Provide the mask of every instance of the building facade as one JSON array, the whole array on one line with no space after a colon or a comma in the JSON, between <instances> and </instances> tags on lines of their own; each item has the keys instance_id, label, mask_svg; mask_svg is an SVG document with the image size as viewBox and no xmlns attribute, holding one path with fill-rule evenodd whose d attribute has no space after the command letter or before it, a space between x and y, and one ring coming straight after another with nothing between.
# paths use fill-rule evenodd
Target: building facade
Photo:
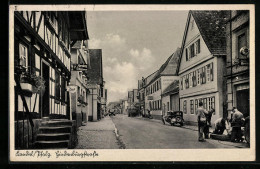
<instances>
[{"instance_id":1,"label":"building facade","mask_svg":"<svg viewBox=\"0 0 260 169\"><path fill-rule=\"evenodd\" d=\"M249 11L230 11L230 17L226 28L227 37L226 35L227 47L226 69L227 71L227 103L228 117L231 113L232 107L237 107L237 109L243 113L245 117L249 116L250 111L249 78L249 55L250 57L249 51L250 47L249 38L250 38L249 31L250 28L249 23Z\"/></svg>"},{"instance_id":2,"label":"building facade","mask_svg":"<svg viewBox=\"0 0 260 169\"><path fill-rule=\"evenodd\" d=\"M179 81L177 80L175 80L163 91L161 96L162 98L162 114L165 115L166 115L168 111L179 111Z\"/></svg>"},{"instance_id":3,"label":"building facade","mask_svg":"<svg viewBox=\"0 0 260 169\"><path fill-rule=\"evenodd\" d=\"M88 113L88 120L91 121L96 121L101 119L102 117L102 98L105 96L104 91L103 69L102 58L102 50L100 49L89 49L89 55L90 59L91 67L88 71L87 76L88 78L88 82L87 87L89 91L88 98L87 97L88 103L88 107L87 105Z\"/></svg>"},{"instance_id":4,"label":"building facade","mask_svg":"<svg viewBox=\"0 0 260 169\"><path fill-rule=\"evenodd\" d=\"M71 75L70 86L72 86L75 88L75 92L71 92L71 107L72 119L77 121L77 127L82 125L83 122L87 122L88 121L87 100L88 89L87 88L87 69L90 65L88 50L87 45L88 47L87 41L77 41L71 48L71 64L72 66L71 71Z\"/></svg>"},{"instance_id":5,"label":"building facade","mask_svg":"<svg viewBox=\"0 0 260 169\"><path fill-rule=\"evenodd\" d=\"M15 79L16 83L15 88L15 118L17 121L16 127L18 132L16 140L16 147L30 147L29 140L25 141L25 140L21 143L27 143L27 145L21 144L19 130L23 130L23 136L28 135L25 137L29 138L29 133L24 134L25 129L25 125L19 126L19 120L28 118L33 132L31 141L33 142L37 133L37 129L42 119L59 118L71 119L70 108L69 92L66 91L71 75L70 71L71 53L71 42L73 43L79 40L88 40L88 35L86 27L86 12L67 12L45 11L14 11L14 53ZM33 85L38 87L36 92L33 91ZM37 81L38 84L31 84Z\"/></svg>"},{"instance_id":6,"label":"building facade","mask_svg":"<svg viewBox=\"0 0 260 169\"><path fill-rule=\"evenodd\" d=\"M209 110L214 108L215 112L212 117L212 121L214 121L218 118L223 116L224 107L225 101L223 95L225 92L225 81L224 77L225 73L226 54L225 23L228 17L228 13L225 11L189 11L181 49L181 57L178 72L180 79L179 89L180 101L180 109L184 114L184 120L188 122L197 122L196 110L198 106L199 102L203 102L205 109Z\"/></svg>"},{"instance_id":7,"label":"building facade","mask_svg":"<svg viewBox=\"0 0 260 169\"><path fill-rule=\"evenodd\" d=\"M167 60L160 68L156 73L150 82L146 85L145 90L145 102L147 106L150 111L150 113L154 118L161 119L162 113L163 113L162 108L162 93L173 81L178 80L180 79L177 75L177 67L179 59L180 53L180 48L178 48Z\"/></svg>"}]
</instances>

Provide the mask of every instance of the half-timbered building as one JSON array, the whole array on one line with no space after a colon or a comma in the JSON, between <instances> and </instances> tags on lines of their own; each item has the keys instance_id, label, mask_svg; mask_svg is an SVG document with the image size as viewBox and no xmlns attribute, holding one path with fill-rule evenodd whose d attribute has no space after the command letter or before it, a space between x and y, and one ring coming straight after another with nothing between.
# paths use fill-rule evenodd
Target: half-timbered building
<instances>
[{"instance_id":1,"label":"half-timbered building","mask_svg":"<svg viewBox=\"0 0 260 169\"><path fill-rule=\"evenodd\" d=\"M58 118L67 119L71 119L69 99L69 94L66 89L71 77L70 68L71 57L70 48L72 44L79 40L88 40L88 35L86 27L86 13L81 11L73 12L41 11L14 11L14 53L15 83L15 115L17 122L16 126L17 130L16 147L30 147L36 136L41 121L48 119ZM19 120L24 120L28 119L32 128L29 131L29 124L28 127L28 133L25 132L24 123L22 129L19 128ZM35 86L38 86L38 92L34 92ZM23 136L22 141L19 142L21 136ZM19 130L23 130L22 133L19 134ZM32 133L33 136L28 135ZM25 136L27 140L24 140Z\"/></svg>"}]
</instances>

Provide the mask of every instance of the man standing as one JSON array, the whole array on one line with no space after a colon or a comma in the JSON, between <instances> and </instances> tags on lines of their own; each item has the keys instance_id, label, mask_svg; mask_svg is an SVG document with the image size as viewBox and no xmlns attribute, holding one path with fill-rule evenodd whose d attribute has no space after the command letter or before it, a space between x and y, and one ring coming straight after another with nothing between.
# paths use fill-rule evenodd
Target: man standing
<instances>
[{"instance_id":1,"label":"man standing","mask_svg":"<svg viewBox=\"0 0 260 169\"><path fill-rule=\"evenodd\" d=\"M236 107L233 107L231 117L232 132L231 133L231 141L234 142L238 142L242 141L242 134L241 127L244 121L244 117L242 113L239 111L238 111Z\"/></svg>"},{"instance_id":2,"label":"man standing","mask_svg":"<svg viewBox=\"0 0 260 169\"><path fill-rule=\"evenodd\" d=\"M215 111L215 109L210 109L212 110L208 111L208 114L205 114L207 121L206 125L204 129L205 138L208 139L209 139L209 127L211 127L211 119L212 115Z\"/></svg>"},{"instance_id":3,"label":"man standing","mask_svg":"<svg viewBox=\"0 0 260 169\"><path fill-rule=\"evenodd\" d=\"M197 114L198 124L198 129L199 127L198 133L199 137L198 141L203 141L201 142L205 141L203 135L203 134L205 130L205 128L207 124L206 114L208 114L208 113L203 107L203 103L201 102L199 102L199 106L196 113Z\"/></svg>"}]
</instances>

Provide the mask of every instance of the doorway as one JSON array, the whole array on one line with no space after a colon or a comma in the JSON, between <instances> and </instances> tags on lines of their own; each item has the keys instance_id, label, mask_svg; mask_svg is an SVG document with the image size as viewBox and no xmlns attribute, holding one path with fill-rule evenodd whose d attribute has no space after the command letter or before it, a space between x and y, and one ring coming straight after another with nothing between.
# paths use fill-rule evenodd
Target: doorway
<instances>
[{"instance_id":1,"label":"doorway","mask_svg":"<svg viewBox=\"0 0 260 169\"><path fill-rule=\"evenodd\" d=\"M237 109L244 114L244 118L245 117L249 116L249 110L250 112L249 107L249 89L243 89L245 90L240 90L236 91L236 97L237 105Z\"/></svg>"},{"instance_id":2,"label":"doorway","mask_svg":"<svg viewBox=\"0 0 260 169\"><path fill-rule=\"evenodd\" d=\"M42 63L42 77L44 78L45 82L45 91L43 95L42 96L42 116L44 117L48 117L50 113L50 103L49 86L49 79L50 81L49 72L49 65L47 63L43 62Z\"/></svg>"}]
</instances>

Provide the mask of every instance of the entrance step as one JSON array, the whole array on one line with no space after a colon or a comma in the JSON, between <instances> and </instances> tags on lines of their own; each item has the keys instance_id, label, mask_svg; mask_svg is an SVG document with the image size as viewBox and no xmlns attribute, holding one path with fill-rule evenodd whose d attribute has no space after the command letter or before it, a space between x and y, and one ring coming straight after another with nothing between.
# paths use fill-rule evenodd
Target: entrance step
<instances>
[{"instance_id":1,"label":"entrance step","mask_svg":"<svg viewBox=\"0 0 260 169\"><path fill-rule=\"evenodd\" d=\"M40 128L39 126L39 131L41 134L48 133L71 133L71 130L72 126L60 126L56 127L50 126L41 126Z\"/></svg>"},{"instance_id":2,"label":"entrance step","mask_svg":"<svg viewBox=\"0 0 260 169\"><path fill-rule=\"evenodd\" d=\"M50 117L43 117L42 120L44 122L51 120L48 118Z\"/></svg>"},{"instance_id":3,"label":"entrance step","mask_svg":"<svg viewBox=\"0 0 260 169\"><path fill-rule=\"evenodd\" d=\"M39 149L47 149L66 148L70 148L75 145L71 142L75 140L71 133L75 133L73 125L73 121L66 119L50 119L46 118L41 122L41 126L39 126L38 132L34 144L34 148Z\"/></svg>"},{"instance_id":4,"label":"entrance step","mask_svg":"<svg viewBox=\"0 0 260 169\"><path fill-rule=\"evenodd\" d=\"M70 133L54 133L48 134L44 133L46 134L38 134L37 136L37 140L35 141L52 141L65 140L69 140L70 138Z\"/></svg>"},{"instance_id":5,"label":"entrance step","mask_svg":"<svg viewBox=\"0 0 260 169\"><path fill-rule=\"evenodd\" d=\"M60 126L72 126L72 121L66 120L52 120L48 121L42 122L42 126L47 126L51 127Z\"/></svg>"},{"instance_id":6,"label":"entrance step","mask_svg":"<svg viewBox=\"0 0 260 169\"><path fill-rule=\"evenodd\" d=\"M60 140L56 141L36 141L34 145L35 148L38 149L52 149L56 148L54 149L59 148L68 148L69 142L69 140Z\"/></svg>"}]
</instances>

